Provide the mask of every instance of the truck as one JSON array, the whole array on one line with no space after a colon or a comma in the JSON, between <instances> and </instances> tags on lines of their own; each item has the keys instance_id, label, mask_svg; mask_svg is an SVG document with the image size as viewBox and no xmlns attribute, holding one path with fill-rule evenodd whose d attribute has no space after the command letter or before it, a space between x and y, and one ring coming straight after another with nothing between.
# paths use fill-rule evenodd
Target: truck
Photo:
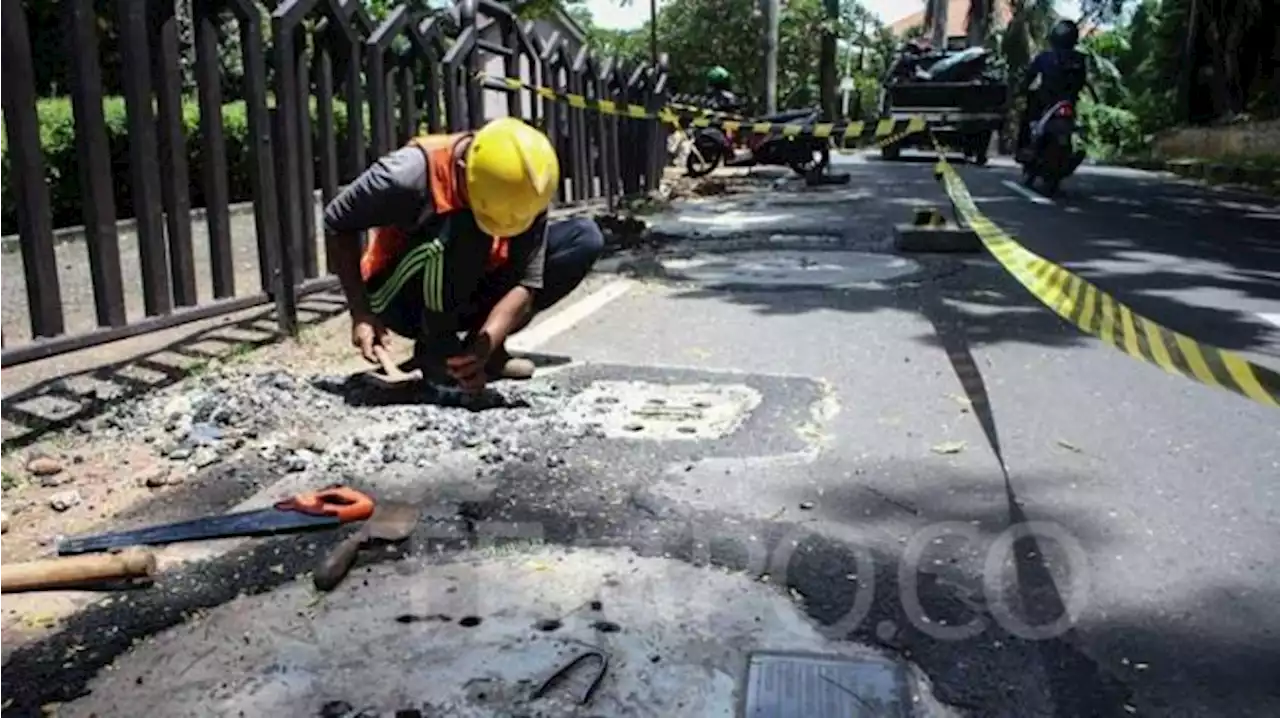
<instances>
[{"instance_id":1,"label":"truck","mask_svg":"<svg viewBox=\"0 0 1280 718\"><path fill-rule=\"evenodd\" d=\"M967 48L936 51L910 44L900 51L883 78L880 99L880 118L904 121L914 116L923 117L929 125L933 136L950 149L962 152L967 160L979 165L986 164L992 139L1004 124L1009 100L1008 84L1002 71L990 66L991 53L983 48ZM930 133L914 133L881 147L883 159L896 160L904 148L933 149Z\"/></svg>"}]
</instances>

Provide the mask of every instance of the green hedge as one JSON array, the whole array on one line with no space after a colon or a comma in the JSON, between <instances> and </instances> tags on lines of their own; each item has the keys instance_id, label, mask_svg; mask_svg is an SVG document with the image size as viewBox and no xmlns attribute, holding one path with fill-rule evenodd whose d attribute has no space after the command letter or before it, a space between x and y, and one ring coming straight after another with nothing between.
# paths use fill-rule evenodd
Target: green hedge
<instances>
[{"instance_id":1,"label":"green hedge","mask_svg":"<svg viewBox=\"0 0 1280 718\"><path fill-rule=\"evenodd\" d=\"M65 227L83 224L83 198L75 148L75 126L69 98L54 98L39 101L37 110L54 226ZM134 218L129 153L129 136L124 99L119 97L108 97L104 102L117 219ZM232 203L251 200L251 177L248 148L248 128L245 102L237 101L223 106L222 112L227 159L228 183ZM190 199L193 208L204 206L203 168L208 159L199 128L199 110L196 101L184 102L183 113L189 171ZM10 174L10 161L6 137L5 146L0 152L0 161L5 179L0 197L0 220L5 234L17 232L16 199ZM334 114L340 161L346 140L346 103L334 101ZM364 124L366 147L369 143L368 111L366 107ZM313 105L312 120L315 125L315 110Z\"/></svg>"}]
</instances>

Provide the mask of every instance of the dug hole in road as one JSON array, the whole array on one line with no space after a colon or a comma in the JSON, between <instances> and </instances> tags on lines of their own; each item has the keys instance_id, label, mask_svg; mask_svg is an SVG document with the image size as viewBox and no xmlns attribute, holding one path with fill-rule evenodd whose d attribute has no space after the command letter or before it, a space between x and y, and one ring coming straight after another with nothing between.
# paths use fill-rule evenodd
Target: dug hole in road
<instances>
[{"instance_id":1,"label":"dug hole in road","mask_svg":"<svg viewBox=\"0 0 1280 718\"><path fill-rule=\"evenodd\" d=\"M891 229L919 206L946 204L926 166L855 160L849 186L813 188L769 177L714 179L725 193L679 200L647 220L649 234L601 262L597 276L520 339L542 366L529 383L498 382L482 403L465 406L449 393L379 391L358 380L343 315L305 330L303 339L209 366L165 390L118 403L97 387L106 410L59 433L30 440L5 455L6 562L50 555L54 536L118 529L267 505L279 497L336 483L422 508L419 525L406 543L364 547L350 576L331 593L315 592L310 571L350 529L175 545L158 551L162 570L151 587L116 591L7 594L4 603L4 715L309 716L974 716L1277 715L1279 561L1274 544L1280 425L1273 410L1140 364L1061 323L984 254L935 256L895 254ZM1084 237L1105 247L1094 208L1056 215L1001 188L1007 169L961 169L976 202L998 222L1055 227L1035 249L1046 255ZM1125 236L1151 277L1168 267L1170 235ZM1152 192L1132 178L1093 178L1112 194ZM1157 320L1177 327L1177 295L1146 306ZM56 462L58 471L35 476L34 459ZM57 391L87 391L71 376Z\"/></svg>"}]
</instances>

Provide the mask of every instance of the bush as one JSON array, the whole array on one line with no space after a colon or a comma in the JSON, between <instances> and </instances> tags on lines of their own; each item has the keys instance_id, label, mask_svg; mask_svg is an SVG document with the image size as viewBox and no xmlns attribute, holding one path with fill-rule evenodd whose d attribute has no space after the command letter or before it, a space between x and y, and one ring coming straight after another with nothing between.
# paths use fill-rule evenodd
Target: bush
<instances>
[{"instance_id":1,"label":"bush","mask_svg":"<svg viewBox=\"0 0 1280 718\"><path fill-rule=\"evenodd\" d=\"M83 197L76 153L74 119L70 99L51 98L38 101L37 111L54 227L65 227L84 224ZM103 107L106 123L117 219L134 218L129 150L130 142L124 99L120 97L107 97ZM231 202L250 201L252 188L247 115L244 101L236 101L222 106L229 194ZM193 99L184 103L182 112L189 169L189 192L192 208L205 207L203 172L208 158L200 131L198 105ZM16 198L6 138L0 161L5 179L0 196L0 217L5 233L17 232ZM339 160L341 164L346 140L346 105L335 99L334 110ZM367 108L364 125L366 148L370 140ZM312 119L315 126L315 110L313 102ZM317 184L319 178L317 157Z\"/></svg>"},{"instance_id":2,"label":"bush","mask_svg":"<svg viewBox=\"0 0 1280 718\"><path fill-rule=\"evenodd\" d=\"M1083 97L1079 105L1080 126L1084 136L1088 154L1096 159L1109 159L1121 156L1130 156L1140 153L1148 144L1144 137L1138 116L1130 110L1121 107L1093 102Z\"/></svg>"}]
</instances>

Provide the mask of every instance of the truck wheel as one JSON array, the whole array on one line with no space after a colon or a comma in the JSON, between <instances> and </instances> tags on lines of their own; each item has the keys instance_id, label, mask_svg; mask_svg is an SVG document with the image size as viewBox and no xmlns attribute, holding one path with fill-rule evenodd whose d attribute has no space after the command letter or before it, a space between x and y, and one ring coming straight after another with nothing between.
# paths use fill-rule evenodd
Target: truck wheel
<instances>
[{"instance_id":1,"label":"truck wheel","mask_svg":"<svg viewBox=\"0 0 1280 718\"><path fill-rule=\"evenodd\" d=\"M892 161L899 159L900 155L900 147L894 143L889 145L886 145L881 148L882 159Z\"/></svg>"},{"instance_id":2,"label":"truck wheel","mask_svg":"<svg viewBox=\"0 0 1280 718\"><path fill-rule=\"evenodd\" d=\"M988 155L985 150L981 150L974 155L972 159L972 163L977 166L984 166L988 164Z\"/></svg>"}]
</instances>

